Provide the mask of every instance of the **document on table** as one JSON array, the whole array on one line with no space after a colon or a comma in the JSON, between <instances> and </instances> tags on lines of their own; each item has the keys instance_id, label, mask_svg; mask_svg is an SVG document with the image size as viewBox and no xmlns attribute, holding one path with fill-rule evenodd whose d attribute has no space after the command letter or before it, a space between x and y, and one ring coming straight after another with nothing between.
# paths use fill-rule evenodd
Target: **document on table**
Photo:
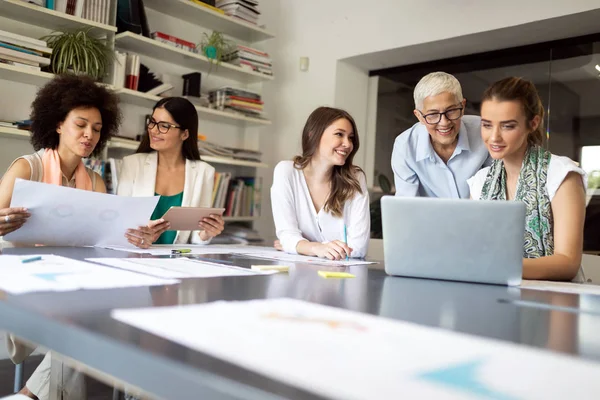
<instances>
[{"instance_id":1,"label":"document on table","mask_svg":"<svg viewBox=\"0 0 600 400\"><path fill-rule=\"evenodd\" d=\"M147 249L134 248L122 246L96 246L115 250L139 254L164 255L170 255L173 250L187 249L191 251L185 254L195 254L199 255L206 254L243 254L248 255L254 253L259 253L269 251L271 248L265 247L242 245L204 245L182 244L175 244L171 245L154 245Z\"/></svg>"},{"instance_id":2,"label":"document on table","mask_svg":"<svg viewBox=\"0 0 600 400\"><path fill-rule=\"evenodd\" d=\"M571 293L582 294L591 294L600 295L600 285L595 285L578 283L566 282L545 281L527 280L523 280L519 288L526 289Z\"/></svg>"},{"instance_id":3,"label":"document on table","mask_svg":"<svg viewBox=\"0 0 600 400\"><path fill-rule=\"evenodd\" d=\"M174 284L180 281L173 279L164 279L90 263L53 255L30 255L24 256L0 255L0 289L13 294L20 294L30 292L55 291L70 291L84 289L103 289Z\"/></svg>"},{"instance_id":4,"label":"document on table","mask_svg":"<svg viewBox=\"0 0 600 400\"><path fill-rule=\"evenodd\" d=\"M290 254L275 250L255 251L246 253L242 249L239 253L248 255L252 257L288 262L301 263L308 263L317 265L334 266L344 266L361 265L374 264L377 262L365 261L355 259L335 261L326 259L324 258L312 257L301 255Z\"/></svg>"},{"instance_id":5,"label":"document on table","mask_svg":"<svg viewBox=\"0 0 600 400\"><path fill-rule=\"evenodd\" d=\"M89 258L88 261L96 262L114 267L162 278L189 278L198 277L203 278L229 276L266 275L274 273L277 271L257 271L245 268L233 266L215 264L206 262L191 260L184 257L178 257L176 258L129 258L125 259L113 258Z\"/></svg>"},{"instance_id":6,"label":"document on table","mask_svg":"<svg viewBox=\"0 0 600 400\"><path fill-rule=\"evenodd\" d=\"M372 399L374 395L382 399L420 398L433 399L483 398L490 399L540 399L593 398L600 390L600 363L496 340L479 338L473 336L291 299L271 299L237 302L218 302L151 309L113 310L112 317L120 321L196 350L238 365L246 369L328 398L345 399Z\"/></svg>"},{"instance_id":7,"label":"document on table","mask_svg":"<svg viewBox=\"0 0 600 400\"><path fill-rule=\"evenodd\" d=\"M20 229L3 236L6 241L62 246L88 246L109 244L133 247L124 236L127 229L146 225L160 197L129 197L112 195L17 179L12 196L11 207L27 207L32 215Z\"/></svg>"}]
</instances>

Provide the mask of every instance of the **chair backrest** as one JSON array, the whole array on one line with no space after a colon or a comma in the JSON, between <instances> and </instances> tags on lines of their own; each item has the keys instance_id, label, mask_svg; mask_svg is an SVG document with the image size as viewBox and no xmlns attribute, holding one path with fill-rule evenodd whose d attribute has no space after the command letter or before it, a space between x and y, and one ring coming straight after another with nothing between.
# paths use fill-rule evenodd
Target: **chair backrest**
<instances>
[{"instance_id":1,"label":"chair backrest","mask_svg":"<svg viewBox=\"0 0 600 400\"><path fill-rule=\"evenodd\" d=\"M373 260L379 261L383 261L384 259L383 246L383 239L369 239L368 248L367 253L368 259Z\"/></svg>"},{"instance_id":2,"label":"chair backrest","mask_svg":"<svg viewBox=\"0 0 600 400\"><path fill-rule=\"evenodd\" d=\"M600 256L596 255L586 254L582 254L582 266L584 274L586 278L586 283L590 283L600 285Z\"/></svg>"}]
</instances>

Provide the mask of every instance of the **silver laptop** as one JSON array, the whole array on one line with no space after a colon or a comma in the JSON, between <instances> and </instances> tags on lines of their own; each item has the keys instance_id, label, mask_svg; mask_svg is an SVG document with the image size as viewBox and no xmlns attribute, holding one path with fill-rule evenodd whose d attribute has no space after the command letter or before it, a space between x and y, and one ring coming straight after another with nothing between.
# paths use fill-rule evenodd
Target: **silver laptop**
<instances>
[{"instance_id":1,"label":"silver laptop","mask_svg":"<svg viewBox=\"0 0 600 400\"><path fill-rule=\"evenodd\" d=\"M521 284L525 215L525 206L522 202L504 201L480 201L460 199L410 198L384 196L381 201L385 270L390 275L509 285L517 285Z\"/></svg>"}]
</instances>

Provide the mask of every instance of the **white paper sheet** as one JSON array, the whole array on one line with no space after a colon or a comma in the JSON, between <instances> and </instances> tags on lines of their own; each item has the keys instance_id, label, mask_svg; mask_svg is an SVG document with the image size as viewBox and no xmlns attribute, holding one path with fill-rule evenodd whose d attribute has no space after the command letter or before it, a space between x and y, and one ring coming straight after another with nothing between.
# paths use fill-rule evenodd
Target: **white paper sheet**
<instances>
[{"instance_id":1,"label":"white paper sheet","mask_svg":"<svg viewBox=\"0 0 600 400\"><path fill-rule=\"evenodd\" d=\"M239 253L250 255L254 257L287 262L300 263L308 263L317 265L334 266L346 266L359 265L376 264L376 262L356 260L357 259L351 259L347 261L343 260L339 261L334 261L322 258L290 254L275 250L268 250L264 251L256 251L249 253L242 251Z\"/></svg>"},{"instance_id":2,"label":"white paper sheet","mask_svg":"<svg viewBox=\"0 0 600 400\"><path fill-rule=\"evenodd\" d=\"M472 336L290 299L272 299L241 302L218 302L209 304L134 310L114 310L111 315L118 320L192 348L239 365L247 369L330 398L343 399L397 399L408 398L431 399L539 399L596 398L600 390L600 364L572 357L499 341Z\"/></svg>"},{"instance_id":3,"label":"white paper sheet","mask_svg":"<svg viewBox=\"0 0 600 400\"><path fill-rule=\"evenodd\" d=\"M256 271L239 267L222 265L192 260L182 257L172 259L158 258L133 258L129 259L107 258L89 258L87 260L127 270L146 274L157 277L166 278L186 278L199 277L204 278L211 277L234 276L259 275L265 275L276 273L276 271Z\"/></svg>"},{"instance_id":4,"label":"white paper sheet","mask_svg":"<svg viewBox=\"0 0 600 400\"><path fill-rule=\"evenodd\" d=\"M108 244L132 247L124 236L127 229L146 225L158 201L158 197L129 197L112 195L17 179L12 196L11 207L27 207L32 215L21 228L4 236L6 241L62 246L104 245Z\"/></svg>"},{"instance_id":5,"label":"white paper sheet","mask_svg":"<svg viewBox=\"0 0 600 400\"><path fill-rule=\"evenodd\" d=\"M582 294L591 294L600 295L600 286L596 285L576 283L566 282L545 281L529 280L522 280L520 287L523 289L528 289L560 292Z\"/></svg>"},{"instance_id":6,"label":"white paper sheet","mask_svg":"<svg viewBox=\"0 0 600 400\"><path fill-rule=\"evenodd\" d=\"M13 294L20 294L29 292L52 291L69 291L83 289L99 289L162 285L178 283L175 279L161 279L154 277L67 258L53 255L39 255L42 260L24 263L21 261L39 256L33 255L22 256L0 255L0 289Z\"/></svg>"},{"instance_id":7,"label":"white paper sheet","mask_svg":"<svg viewBox=\"0 0 600 400\"><path fill-rule=\"evenodd\" d=\"M208 245L176 244L172 245L154 245L147 249L133 248L121 246L96 246L116 250L139 254L164 255L171 255L171 250L190 249L191 252L185 254L195 254L199 255L206 254L229 254L233 253L238 254L250 254L258 252L258 253L267 251L271 248L264 247L243 245Z\"/></svg>"}]
</instances>

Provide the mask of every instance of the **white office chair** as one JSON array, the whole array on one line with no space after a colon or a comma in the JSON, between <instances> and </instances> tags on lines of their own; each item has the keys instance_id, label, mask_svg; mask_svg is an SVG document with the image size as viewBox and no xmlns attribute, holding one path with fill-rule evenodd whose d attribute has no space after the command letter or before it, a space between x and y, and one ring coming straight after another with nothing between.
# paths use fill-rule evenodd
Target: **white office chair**
<instances>
[{"instance_id":1,"label":"white office chair","mask_svg":"<svg viewBox=\"0 0 600 400\"><path fill-rule=\"evenodd\" d=\"M586 278L586 283L590 283L600 285L600 256L587 254L582 254L582 266L584 274Z\"/></svg>"}]
</instances>

